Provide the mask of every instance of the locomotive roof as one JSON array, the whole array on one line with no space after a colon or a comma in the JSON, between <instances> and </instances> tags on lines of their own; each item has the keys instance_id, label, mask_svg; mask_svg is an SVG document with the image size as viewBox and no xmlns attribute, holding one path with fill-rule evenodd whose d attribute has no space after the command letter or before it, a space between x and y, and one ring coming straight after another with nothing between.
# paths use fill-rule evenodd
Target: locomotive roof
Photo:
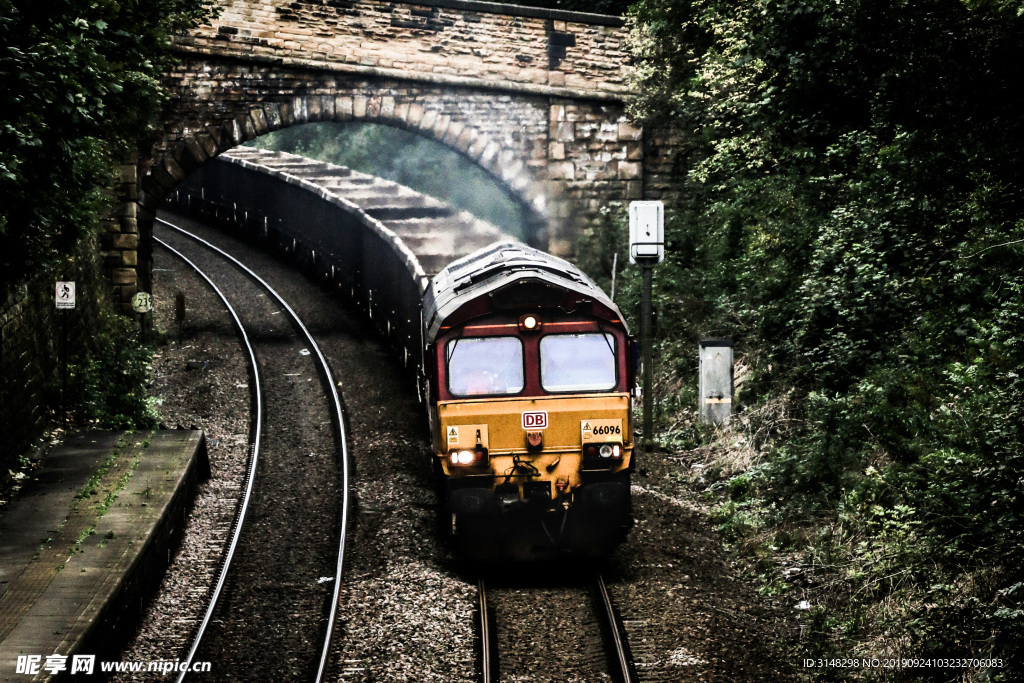
<instances>
[{"instance_id":1,"label":"locomotive roof","mask_svg":"<svg viewBox=\"0 0 1024 683\"><path fill-rule=\"evenodd\" d=\"M566 311L581 311L626 327L619 309L595 283L574 265L560 258L517 242L502 240L454 261L434 276L424 295L423 308L426 342L432 344L443 328L454 326L476 317L500 310L526 310L557 308Z\"/></svg>"}]
</instances>

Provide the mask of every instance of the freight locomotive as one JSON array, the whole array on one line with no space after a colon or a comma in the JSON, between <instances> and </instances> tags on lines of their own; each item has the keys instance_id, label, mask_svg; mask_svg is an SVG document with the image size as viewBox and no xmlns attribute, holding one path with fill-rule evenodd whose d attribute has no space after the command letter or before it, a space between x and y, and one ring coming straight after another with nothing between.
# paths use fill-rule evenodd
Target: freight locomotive
<instances>
[{"instance_id":1,"label":"freight locomotive","mask_svg":"<svg viewBox=\"0 0 1024 683\"><path fill-rule=\"evenodd\" d=\"M465 552L480 557L538 557L553 550L581 555L605 555L617 545L630 520L629 474L632 468L630 389L633 385L631 341L619 310L589 278L565 261L520 244L500 242L455 261L435 276L423 299L425 367L428 382L427 403L437 463L443 479L453 535L462 540Z\"/></svg>"},{"instance_id":2,"label":"freight locomotive","mask_svg":"<svg viewBox=\"0 0 1024 683\"><path fill-rule=\"evenodd\" d=\"M362 189L378 181L341 167L280 153L244 150L223 155L193 174L175 195L178 205L213 211L300 258L304 264L344 291L366 311L417 378L417 389L428 410L434 467L440 483L444 523L465 555L479 560L540 559L556 556L599 557L614 551L631 525L630 475L634 467L631 392L635 382L634 343L618 308L593 281L567 261L509 239L480 223L393 184L377 197ZM362 195L345 194L355 186Z\"/></svg>"}]
</instances>

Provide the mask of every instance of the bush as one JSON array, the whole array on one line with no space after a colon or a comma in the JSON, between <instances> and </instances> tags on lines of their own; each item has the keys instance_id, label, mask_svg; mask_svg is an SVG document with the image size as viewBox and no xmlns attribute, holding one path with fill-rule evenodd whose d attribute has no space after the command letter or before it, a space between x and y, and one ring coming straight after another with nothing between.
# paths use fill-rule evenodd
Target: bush
<instances>
[{"instance_id":1,"label":"bush","mask_svg":"<svg viewBox=\"0 0 1024 683\"><path fill-rule=\"evenodd\" d=\"M99 315L99 327L102 331L91 339L91 348L82 351L68 362L68 409L76 422L95 428L124 429L152 427L156 422L157 416L146 388L152 353L148 348L139 344L133 322L124 316L104 311ZM59 386L53 386L52 391L59 391Z\"/></svg>"}]
</instances>

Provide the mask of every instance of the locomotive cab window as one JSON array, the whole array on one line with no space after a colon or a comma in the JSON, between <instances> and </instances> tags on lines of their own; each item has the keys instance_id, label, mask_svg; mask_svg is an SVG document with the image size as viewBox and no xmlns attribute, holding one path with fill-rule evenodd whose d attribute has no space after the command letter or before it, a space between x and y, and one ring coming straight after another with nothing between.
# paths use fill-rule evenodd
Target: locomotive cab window
<instances>
[{"instance_id":1,"label":"locomotive cab window","mask_svg":"<svg viewBox=\"0 0 1024 683\"><path fill-rule=\"evenodd\" d=\"M523 345L521 341L514 337L455 338L447 343L446 350L449 389L452 395L459 397L518 394L524 389Z\"/></svg>"},{"instance_id":2,"label":"locomotive cab window","mask_svg":"<svg viewBox=\"0 0 1024 683\"><path fill-rule=\"evenodd\" d=\"M604 391L614 389L617 383L616 367L615 336L605 333L547 335L540 340L540 367L542 388L548 392Z\"/></svg>"}]
</instances>

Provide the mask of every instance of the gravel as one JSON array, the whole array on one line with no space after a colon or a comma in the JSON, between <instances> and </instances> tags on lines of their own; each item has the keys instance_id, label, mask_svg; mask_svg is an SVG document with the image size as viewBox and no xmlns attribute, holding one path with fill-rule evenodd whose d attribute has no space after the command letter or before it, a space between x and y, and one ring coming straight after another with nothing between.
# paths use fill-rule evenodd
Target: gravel
<instances>
[{"instance_id":1,"label":"gravel","mask_svg":"<svg viewBox=\"0 0 1024 683\"><path fill-rule=\"evenodd\" d=\"M239 497L248 455L250 404L248 365L231 319L213 292L183 262L158 248L154 273L154 324L169 334L154 356L150 392L161 400L159 411L164 425L202 428L206 432L212 478L201 484L179 549L171 561L161 588L146 610L135 637L121 656L124 661L172 660L183 656L205 607L206 599L217 574ZM179 291L184 294L188 311L180 336L174 318L174 297ZM112 681L166 680L158 674L114 674Z\"/></svg>"}]
</instances>

